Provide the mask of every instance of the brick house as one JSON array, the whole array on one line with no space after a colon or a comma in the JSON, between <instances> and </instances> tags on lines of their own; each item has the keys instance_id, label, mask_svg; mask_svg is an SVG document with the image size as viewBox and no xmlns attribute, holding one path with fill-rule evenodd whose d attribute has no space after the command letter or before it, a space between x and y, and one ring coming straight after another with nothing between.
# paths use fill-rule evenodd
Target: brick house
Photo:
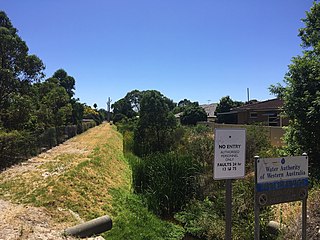
<instances>
[{"instance_id":1,"label":"brick house","mask_svg":"<svg viewBox=\"0 0 320 240\"><path fill-rule=\"evenodd\" d=\"M251 104L247 104L233 109L229 112L221 113L217 113L223 115L233 115L236 122L236 124L245 124L262 123L267 126L287 126L289 122L287 118L283 118L281 115L283 104L283 100L275 98L277 99L273 99L259 102L255 102Z\"/></svg>"}]
</instances>

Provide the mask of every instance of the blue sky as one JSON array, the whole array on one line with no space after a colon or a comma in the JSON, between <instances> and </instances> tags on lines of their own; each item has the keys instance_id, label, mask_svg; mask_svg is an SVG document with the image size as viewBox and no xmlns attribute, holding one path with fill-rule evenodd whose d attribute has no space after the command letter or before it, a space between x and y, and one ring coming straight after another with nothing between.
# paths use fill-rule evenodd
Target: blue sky
<instances>
[{"instance_id":1,"label":"blue sky","mask_svg":"<svg viewBox=\"0 0 320 240\"><path fill-rule=\"evenodd\" d=\"M270 85L282 81L292 57L301 54L300 40L298 36L298 29L304 26L301 20L312 5L312 0L270 0L266 1L248 0L243 1L185 0L48 0L0 0L0 9L6 12L22 39L26 41L31 54L35 54L42 59L46 67L45 73L49 78L58 68L63 68L76 79L76 97L89 105L98 104L98 108L105 108L108 97L115 101L125 96L127 92L136 89L140 90L155 89L177 102L185 98L201 103L218 102L221 97L228 95L234 100L246 101L247 95L246 88L250 88L250 98L261 100L273 98L268 89Z\"/></svg>"}]
</instances>

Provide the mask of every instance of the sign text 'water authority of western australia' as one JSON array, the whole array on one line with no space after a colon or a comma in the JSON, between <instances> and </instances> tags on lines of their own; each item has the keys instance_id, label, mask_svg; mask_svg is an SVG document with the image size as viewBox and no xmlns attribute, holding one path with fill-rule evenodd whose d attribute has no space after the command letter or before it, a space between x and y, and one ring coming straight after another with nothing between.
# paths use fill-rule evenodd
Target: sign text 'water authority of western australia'
<instances>
[{"instance_id":1,"label":"sign text 'water authority of western australia'","mask_svg":"<svg viewBox=\"0 0 320 240\"><path fill-rule=\"evenodd\" d=\"M263 158L257 159L256 164L256 191L258 195L257 199L260 199L259 204L262 205L270 205L278 203L302 200L307 197L308 183L308 156L291 156L293 157L273 158Z\"/></svg>"},{"instance_id":2,"label":"sign text 'water authority of western australia'","mask_svg":"<svg viewBox=\"0 0 320 240\"><path fill-rule=\"evenodd\" d=\"M240 178L244 177L245 173L245 159L246 129L215 129L215 146L214 169L214 179L233 179Z\"/></svg>"}]
</instances>

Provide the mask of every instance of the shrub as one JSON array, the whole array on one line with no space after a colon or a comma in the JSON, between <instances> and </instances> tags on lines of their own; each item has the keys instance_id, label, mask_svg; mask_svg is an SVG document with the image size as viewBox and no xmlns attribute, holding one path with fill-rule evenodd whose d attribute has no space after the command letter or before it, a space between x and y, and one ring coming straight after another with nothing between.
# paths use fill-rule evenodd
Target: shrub
<instances>
[{"instance_id":1,"label":"shrub","mask_svg":"<svg viewBox=\"0 0 320 240\"><path fill-rule=\"evenodd\" d=\"M66 126L58 126L60 127L56 127L56 133L57 143L60 144L67 140L68 138L68 136L66 134Z\"/></svg>"},{"instance_id":2,"label":"shrub","mask_svg":"<svg viewBox=\"0 0 320 240\"><path fill-rule=\"evenodd\" d=\"M254 156L256 155L260 155L258 156L263 157L264 153L265 152L272 148L270 140L268 136L267 130L265 127L257 125L250 125L245 128L247 129L246 134L246 172L250 172L254 170Z\"/></svg>"},{"instance_id":3,"label":"shrub","mask_svg":"<svg viewBox=\"0 0 320 240\"><path fill-rule=\"evenodd\" d=\"M118 113L114 115L112 121L113 119L113 123L117 124L115 123L119 122L123 120L126 120L127 118L124 114Z\"/></svg>"},{"instance_id":4,"label":"shrub","mask_svg":"<svg viewBox=\"0 0 320 240\"><path fill-rule=\"evenodd\" d=\"M133 140L133 132L129 131L125 131L123 135L123 149L124 153L132 152L133 150L134 143Z\"/></svg>"},{"instance_id":5,"label":"shrub","mask_svg":"<svg viewBox=\"0 0 320 240\"><path fill-rule=\"evenodd\" d=\"M193 161L191 157L180 155L176 153L172 152L163 154L159 153L149 155L143 158L131 156L129 161L132 167L133 177L133 184L134 188L137 193L142 193L146 200L150 209L160 216L170 216L175 212L179 211L191 199L196 195L197 187L197 183L199 172L199 166L197 162Z\"/></svg>"},{"instance_id":6,"label":"shrub","mask_svg":"<svg viewBox=\"0 0 320 240\"><path fill-rule=\"evenodd\" d=\"M84 122L80 125L82 125L81 129L83 133L84 132L91 128L96 126L97 125L95 121L90 121L88 122Z\"/></svg>"},{"instance_id":7,"label":"shrub","mask_svg":"<svg viewBox=\"0 0 320 240\"><path fill-rule=\"evenodd\" d=\"M126 132L134 132L135 128L136 129L138 118L132 118L130 119L126 118L122 120L117 122L116 124L117 128L118 131L123 134Z\"/></svg>"},{"instance_id":8,"label":"shrub","mask_svg":"<svg viewBox=\"0 0 320 240\"><path fill-rule=\"evenodd\" d=\"M37 150L36 145L36 140L35 136L28 132L24 131L13 131L11 132L0 132L0 169L3 169L12 165L20 162L35 154Z\"/></svg>"},{"instance_id":9,"label":"shrub","mask_svg":"<svg viewBox=\"0 0 320 240\"><path fill-rule=\"evenodd\" d=\"M54 127L49 128L41 132L16 131L6 132L0 131L0 170L27 159L32 156L36 155L44 149L49 149L59 144L76 135L78 131L85 131L90 128L96 126L96 124L93 120L92 122L88 122L77 125Z\"/></svg>"},{"instance_id":10,"label":"shrub","mask_svg":"<svg viewBox=\"0 0 320 240\"><path fill-rule=\"evenodd\" d=\"M40 147L51 148L57 145L56 129L55 127L51 127L44 131L39 137L39 145Z\"/></svg>"},{"instance_id":11,"label":"shrub","mask_svg":"<svg viewBox=\"0 0 320 240\"><path fill-rule=\"evenodd\" d=\"M78 123L77 126L77 134L80 134L84 132L83 129L83 124L82 123Z\"/></svg>"},{"instance_id":12,"label":"shrub","mask_svg":"<svg viewBox=\"0 0 320 240\"><path fill-rule=\"evenodd\" d=\"M193 130L193 131L188 137L185 147L186 153L189 155L204 166L204 167L210 165L211 167L214 156L214 143L213 134L208 134L208 132L198 133L196 129Z\"/></svg>"},{"instance_id":13,"label":"shrub","mask_svg":"<svg viewBox=\"0 0 320 240\"><path fill-rule=\"evenodd\" d=\"M213 199L206 198L203 200L195 200L188 204L184 211L180 212L175 215L175 219L182 223L187 232L191 235L203 239L224 239L225 225L225 197L224 184L217 184L216 195ZM233 182L232 234L234 239L242 240L243 239L254 239L254 189L253 191L254 185L253 176L249 176L244 179L238 180ZM260 213L261 225L261 239L270 240L275 239L275 236L272 236L267 233L266 225L271 220L272 214L270 207L261 209Z\"/></svg>"},{"instance_id":14,"label":"shrub","mask_svg":"<svg viewBox=\"0 0 320 240\"><path fill-rule=\"evenodd\" d=\"M193 201L188 204L185 211L180 212L175 215L175 219L181 223L184 227L187 233L192 236L201 239L224 239L224 230L225 222L222 216L216 212L217 208L215 206L216 203L207 198L202 201L196 200ZM223 199L220 200L223 201Z\"/></svg>"},{"instance_id":15,"label":"shrub","mask_svg":"<svg viewBox=\"0 0 320 240\"><path fill-rule=\"evenodd\" d=\"M77 135L77 125L70 125L66 126L65 130L67 137L67 138L71 138Z\"/></svg>"}]
</instances>

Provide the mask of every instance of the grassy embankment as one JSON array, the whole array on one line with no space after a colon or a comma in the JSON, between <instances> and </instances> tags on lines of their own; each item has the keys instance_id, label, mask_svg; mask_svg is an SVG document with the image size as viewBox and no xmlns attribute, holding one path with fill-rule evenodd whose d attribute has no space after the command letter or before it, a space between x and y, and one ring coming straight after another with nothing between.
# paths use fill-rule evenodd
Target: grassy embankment
<instances>
[{"instance_id":1,"label":"grassy embankment","mask_svg":"<svg viewBox=\"0 0 320 240\"><path fill-rule=\"evenodd\" d=\"M123 154L122 137L110 124L103 124L68 141L68 145L75 146L67 151L59 151L60 146L46 154L38 156L34 161L43 163L25 171L13 170L7 171L0 174L0 198L14 202L28 204L39 207L45 207L52 216L55 221L70 227L78 222L70 210L76 213L84 220L89 220L96 217L107 214L112 217L114 224L113 229L104 235L111 239L181 239L183 235L182 228L160 220L152 214L144 207L140 198L131 192L131 171Z\"/></svg>"}]
</instances>

